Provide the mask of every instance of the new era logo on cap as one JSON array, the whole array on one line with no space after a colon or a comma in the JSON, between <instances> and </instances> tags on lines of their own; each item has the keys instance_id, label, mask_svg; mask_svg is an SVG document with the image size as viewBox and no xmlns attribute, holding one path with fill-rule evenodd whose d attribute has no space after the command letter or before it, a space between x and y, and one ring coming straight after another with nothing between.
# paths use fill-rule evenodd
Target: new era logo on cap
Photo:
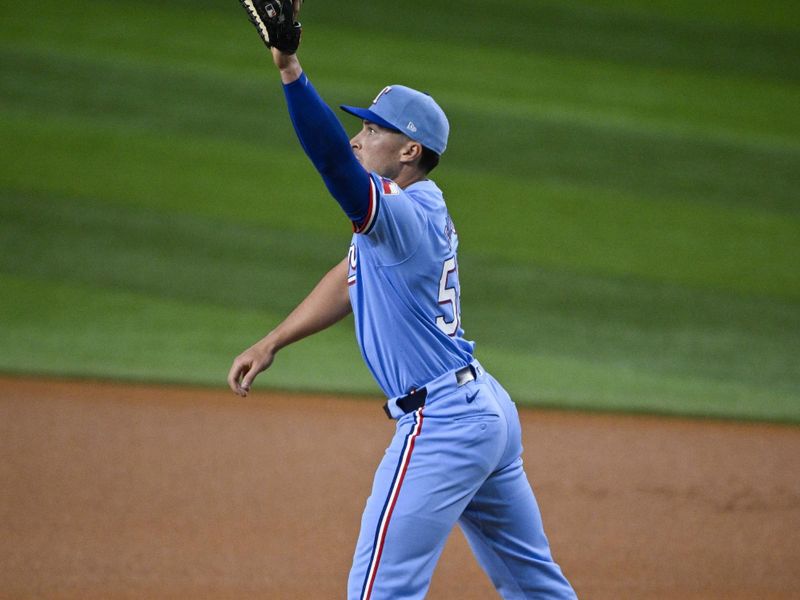
<instances>
[{"instance_id":1,"label":"new era logo on cap","mask_svg":"<svg viewBox=\"0 0 800 600\"><path fill-rule=\"evenodd\" d=\"M446 148L449 134L449 123L443 111L430 95L401 85L390 85L385 87L378 93L369 109L341 105L342 110L383 127L399 131L441 156Z\"/></svg>"}]
</instances>

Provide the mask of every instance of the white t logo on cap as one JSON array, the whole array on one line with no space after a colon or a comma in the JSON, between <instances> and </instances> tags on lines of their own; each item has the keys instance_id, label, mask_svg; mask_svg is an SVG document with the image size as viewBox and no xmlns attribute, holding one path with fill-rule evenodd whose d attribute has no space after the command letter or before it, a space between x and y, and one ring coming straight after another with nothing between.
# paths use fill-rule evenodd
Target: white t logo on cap
<instances>
[{"instance_id":1,"label":"white t logo on cap","mask_svg":"<svg viewBox=\"0 0 800 600\"><path fill-rule=\"evenodd\" d=\"M391 91L392 87L391 86L387 86L382 89L374 99L371 104L376 104L381 97L381 96Z\"/></svg>"}]
</instances>

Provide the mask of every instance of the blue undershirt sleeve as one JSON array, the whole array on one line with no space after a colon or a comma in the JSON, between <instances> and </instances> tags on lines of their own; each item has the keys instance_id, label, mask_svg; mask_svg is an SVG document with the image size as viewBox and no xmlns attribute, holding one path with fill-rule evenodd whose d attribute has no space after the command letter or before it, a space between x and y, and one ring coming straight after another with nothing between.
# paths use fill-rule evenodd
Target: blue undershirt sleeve
<instances>
[{"instance_id":1,"label":"blue undershirt sleeve","mask_svg":"<svg viewBox=\"0 0 800 600\"><path fill-rule=\"evenodd\" d=\"M296 81L284 85L284 92L290 117L302 147L322 177L327 188L357 228L369 215L370 207L370 176L360 164L353 154L347 134L331 109L326 105L304 73Z\"/></svg>"}]
</instances>

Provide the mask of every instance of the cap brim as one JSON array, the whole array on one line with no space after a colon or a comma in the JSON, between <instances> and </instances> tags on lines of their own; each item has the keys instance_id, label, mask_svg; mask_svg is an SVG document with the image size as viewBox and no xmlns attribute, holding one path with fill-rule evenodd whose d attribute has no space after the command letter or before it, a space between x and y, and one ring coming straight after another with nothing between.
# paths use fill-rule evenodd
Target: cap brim
<instances>
[{"instance_id":1,"label":"cap brim","mask_svg":"<svg viewBox=\"0 0 800 600\"><path fill-rule=\"evenodd\" d=\"M381 127L395 131L400 131L397 127L381 118L380 116L368 109L344 105L340 105L340 108L346 112L351 114L363 120L371 122L380 126Z\"/></svg>"}]
</instances>

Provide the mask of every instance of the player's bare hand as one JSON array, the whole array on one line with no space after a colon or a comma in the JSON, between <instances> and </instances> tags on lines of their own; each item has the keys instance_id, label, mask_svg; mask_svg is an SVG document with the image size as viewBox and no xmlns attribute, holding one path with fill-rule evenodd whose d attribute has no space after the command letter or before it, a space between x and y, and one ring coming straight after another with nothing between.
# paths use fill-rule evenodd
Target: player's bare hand
<instances>
[{"instance_id":1,"label":"player's bare hand","mask_svg":"<svg viewBox=\"0 0 800 600\"><path fill-rule=\"evenodd\" d=\"M257 375L270 367L274 359L274 351L262 341L257 343L241 354L235 359L229 372L227 380L228 384L232 391L242 397L246 397L253 382Z\"/></svg>"}]
</instances>

